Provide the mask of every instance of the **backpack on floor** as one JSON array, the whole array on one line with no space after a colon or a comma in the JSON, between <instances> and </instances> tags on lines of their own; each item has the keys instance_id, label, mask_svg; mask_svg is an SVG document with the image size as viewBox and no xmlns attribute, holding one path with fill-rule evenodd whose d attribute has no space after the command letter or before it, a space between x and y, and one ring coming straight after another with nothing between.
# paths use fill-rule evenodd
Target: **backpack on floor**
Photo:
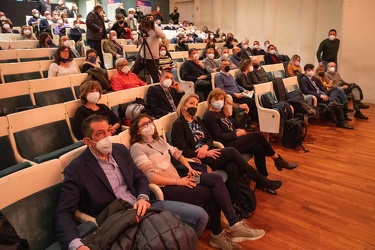
<instances>
[{"instance_id":1,"label":"backpack on floor","mask_svg":"<svg viewBox=\"0 0 375 250\"><path fill-rule=\"evenodd\" d=\"M287 148L290 148L295 150L299 145L304 151L305 152L309 152L303 147L302 143L307 133L307 128L305 125L303 120L294 118L286 121L284 127L282 139L282 145Z\"/></svg>"}]
</instances>

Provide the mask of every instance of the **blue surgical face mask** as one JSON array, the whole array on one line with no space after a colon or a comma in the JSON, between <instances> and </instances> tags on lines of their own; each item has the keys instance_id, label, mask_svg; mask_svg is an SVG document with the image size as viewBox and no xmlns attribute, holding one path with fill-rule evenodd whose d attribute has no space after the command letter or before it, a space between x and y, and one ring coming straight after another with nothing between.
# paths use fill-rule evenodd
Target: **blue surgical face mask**
<instances>
[{"instance_id":1,"label":"blue surgical face mask","mask_svg":"<svg viewBox=\"0 0 375 250\"><path fill-rule=\"evenodd\" d=\"M88 62L90 62L94 64L96 63L96 58L98 57L94 56L92 56L88 58Z\"/></svg>"},{"instance_id":2,"label":"blue surgical face mask","mask_svg":"<svg viewBox=\"0 0 375 250\"><path fill-rule=\"evenodd\" d=\"M221 110L224 106L224 101L222 100L218 100L212 103L213 108L215 108L217 110Z\"/></svg>"}]
</instances>

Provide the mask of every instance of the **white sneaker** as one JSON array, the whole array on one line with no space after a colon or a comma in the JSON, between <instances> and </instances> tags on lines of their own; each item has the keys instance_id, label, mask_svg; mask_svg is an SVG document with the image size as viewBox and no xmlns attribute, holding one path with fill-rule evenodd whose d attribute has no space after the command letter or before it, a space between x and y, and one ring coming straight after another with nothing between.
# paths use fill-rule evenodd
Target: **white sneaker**
<instances>
[{"instance_id":1,"label":"white sneaker","mask_svg":"<svg viewBox=\"0 0 375 250\"><path fill-rule=\"evenodd\" d=\"M230 227L231 233L231 237L233 242L240 242L248 240L256 240L264 236L265 235L265 231L261 229L253 229L246 225L243 220L239 222Z\"/></svg>"},{"instance_id":2,"label":"white sneaker","mask_svg":"<svg viewBox=\"0 0 375 250\"><path fill-rule=\"evenodd\" d=\"M241 246L238 244L234 242L227 236L225 231L224 230L218 235L213 235L211 232L211 238L210 236L209 244L213 247L225 250L236 250L241 249Z\"/></svg>"}]
</instances>

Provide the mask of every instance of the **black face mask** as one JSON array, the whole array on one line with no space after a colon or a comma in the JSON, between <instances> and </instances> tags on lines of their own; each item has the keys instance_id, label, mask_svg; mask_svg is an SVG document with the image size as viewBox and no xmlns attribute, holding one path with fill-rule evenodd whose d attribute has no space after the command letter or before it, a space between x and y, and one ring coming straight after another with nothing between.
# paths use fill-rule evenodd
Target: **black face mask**
<instances>
[{"instance_id":1,"label":"black face mask","mask_svg":"<svg viewBox=\"0 0 375 250\"><path fill-rule=\"evenodd\" d=\"M225 72L229 72L230 70L230 66L225 66L224 70Z\"/></svg>"},{"instance_id":2,"label":"black face mask","mask_svg":"<svg viewBox=\"0 0 375 250\"><path fill-rule=\"evenodd\" d=\"M317 74L321 77L323 77L324 76L324 72L319 72L319 74Z\"/></svg>"},{"instance_id":3,"label":"black face mask","mask_svg":"<svg viewBox=\"0 0 375 250\"><path fill-rule=\"evenodd\" d=\"M121 24L124 24L124 21L120 21L117 23Z\"/></svg>"},{"instance_id":4,"label":"black face mask","mask_svg":"<svg viewBox=\"0 0 375 250\"><path fill-rule=\"evenodd\" d=\"M196 112L197 112L197 108L195 107L188 107L190 108L186 108L188 109L186 110L189 115L194 116L195 116Z\"/></svg>"},{"instance_id":5,"label":"black face mask","mask_svg":"<svg viewBox=\"0 0 375 250\"><path fill-rule=\"evenodd\" d=\"M253 68L256 69L257 69L261 66L258 64L253 64Z\"/></svg>"}]
</instances>

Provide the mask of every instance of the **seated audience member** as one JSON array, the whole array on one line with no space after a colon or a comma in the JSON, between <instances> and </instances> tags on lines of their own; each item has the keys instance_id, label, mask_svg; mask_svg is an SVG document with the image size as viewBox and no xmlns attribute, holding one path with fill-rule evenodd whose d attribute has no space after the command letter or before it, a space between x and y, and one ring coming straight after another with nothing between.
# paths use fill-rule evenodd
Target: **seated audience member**
<instances>
[{"instance_id":1,"label":"seated audience member","mask_svg":"<svg viewBox=\"0 0 375 250\"><path fill-rule=\"evenodd\" d=\"M149 182L161 186L165 200L171 200L183 202L199 206L207 205L212 233L209 242L211 246L217 247L223 249L233 249L240 248L236 242L259 239L265 234L264 230L252 229L242 220L237 216L231 202L229 193L221 177L215 174L209 173L203 173L192 169L189 163L185 157L181 155L181 151L167 143L163 138L159 137L152 120L148 115L140 115L131 122L130 131L132 145L130 151L135 163L144 173L148 177ZM231 230L231 240L226 236L226 232L222 229L220 219L221 210L227 219ZM171 161L171 156L188 170L188 176L180 176Z\"/></svg>"},{"instance_id":2,"label":"seated audience member","mask_svg":"<svg viewBox=\"0 0 375 250\"><path fill-rule=\"evenodd\" d=\"M253 68L251 59L247 59L240 62L239 66L240 72L237 76L236 81L238 85L249 91L253 91L254 89L254 79L255 75L253 74L254 68Z\"/></svg>"},{"instance_id":3,"label":"seated audience member","mask_svg":"<svg viewBox=\"0 0 375 250\"><path fill-rule=\"evenodd\" d=\"M80 24L76 19L75 21L74 19L73 24L74 27L70 29L69 38L70 39L75 41L76 45L75 47L78 52L80 52L81 55L84 55L84 42L82 39L82 34L86 33L86 31L85 30L81 28Z\"/></svg>"},{"instance_id":4,"label":"seated audience member","mask_svg":"<svg viewBox=\"0 0 375 250\"><path fill-rule=\"evenodd\" d=\"M254 84L265 83L271 81L269 78L269 77L265 70L260 66L260 62L259 58L253 58L252 63L254 71L252 73L254 74L254 78L253 76L252 79L254 82Z\"/></svg>"},{"instance_id":5,"label":"seated audience member","mask_svg":"<svg viewBox=\"0 0 375 250\"><path fill-rule=\"evenodd\" d=\"M54 33L55 35L59 35L60 37L66 35L66 28L70 28L72 27L68 24L70 23L66 23L61 19L57 21L57 24L54 29Z\"/></svg>"},{"instance_id":6,"label":"seated audience member","mask_svg":"<svg viewBox=\"0 0 375 250\"><path fill-rule=\"evenodd\" d=\"M260 41L254 41L253 44L253 49L252 51L253 55L264 55L267 53L262 49L261 48L259 42Z\"/></svg>"},{"instance_id":7,"label":"seated audience member","mask_svg":"<svg viewBox=\"0 0 375 250\"><path fill-rule=\"evenodd\" d=\"M270 44L270 41L268 40L267 39L264 43L264 48L263 46L264 51L268 51L268 48Z\"/></svg>"},{"instance_id":8,"label":"seated audience member","mask_svg":"<svg viewBox=\"0 0 375 250\"><path fill-rule=\"evenodd\" d=\"M207 42L209 38L209 33L210 33L207 26L203 26L202 30L200 34L198 36L200 39L199 43L200 42L207 43ZM197 41L196 42L197 44Z\"/></svg>"},{"instance_id":9,"label":"seated audience member","mask_svg":"<svg viewBox=\"0 0 375 250\"><path fill-rule=\"evenodd\" d=\"M21 40L37 40L36 36L35 35L32 31L32 27L27 25L23 25L21 29Z\"/></svg>"},{"instance_id":10,"label":"seated audience member","mask_svg":"<svg viewBox=\"0 0 375 250\"><path fill-rule=\"evenodd\" d=\"M181 34L177 35L177 42L175 50L178 51L188 51L189 49L186 43L186 38L184 34L180 33Z\"/></svg>"},{"instance_id":11,"label":"seated audience member","mask_svg":"<svg viewBox=\"0 0 375 250\"><path fill-rule=\"evenodd\" d=\"M235 47L234 42L234 38L232 37L227 37L226 41L225 42L224 47L228 48L229 49L233 49L234 45Z\"/></svg>"},{"instance_id":12,"label":"seated audience member","mask_svg":"<svg viewBox=\"0 0 375 250\"><path fill-rule=\"evenodd\" d=\"M59 0L58 3L59 4L55 7L55 11L58 11L59 15L66 14L69 9L68 8L65 4L66 3L62 0Z\"/></svg>"},{"instance_id":13,"label":"seated audience member","mask_svg":"<svg viewBox=\"0 0 375 250\"><path fill-rule=\"evenodd\" d=\"M327 92L320 80L314 76L314 65L310 64L306 64L304 67L305 74L302 76L300 86L303 94L309 94L314 95L317 99L318 103L324 103L328 105L332 102L336 100L340 94L336 88L336 91ZM353 127L349 125L345 122L345 114L342 107L338 106L333 107L337 121L336 126L341 128L348 129L353 129ZM347 107L347 102L346 105Z\"/></svg>"},{"instance_id":14,"label":"seated audience member","mask_svg":"<svg viewBox=\"0 0 375 250\"><path fill-rule=\"evenodd\" d=\"M239 64L244 58L242 58L242 53L240 48L236 46L235 46L232 51L232 56L231 54L229 58L230 60L230 61L238 67ZM245 59L250 57L246 56L245 57ZM244 54L246 54L245 52Z\"/></svg>"},{"instance_id":15,"label":"seated audience member","mask_svg":"<svg viewBox=\"0 0 375 250\"><path fill-rule=\"evenodd\" d=\"M190 32L187 32L186 35L185 39L185 43L195 43L195 40L194 35L196 35Z\"/></svg>"},{"instance_id":16,"label":"seated audience member","mask_svg":"<svg viewBox=\"0 0 375 250\"><path fill-rule=\"evenodd\" d=\"M238 121L229 116L227 97L225 92L221 89L215 88L210 94L207 101L208 103L208 108L203 117L203 123L214 140L222 143L226 147L234 147L241 153L249 153L254 155L254 162L259 173L266 177L268 176L266 165L266 156L270 156L274 161L276 167L280 172L283 168L291 170L298 166L298 164L293 162L287 162L278 154L274 150L262 133L258 132L250 133L243 129L249 116L249 109L246 104L241 106L245 108L245 115ZM257 188L262 190L271 194L276 194L275 190L267 189L257 185Z\"/></svg>"},{"instance_id":17,"label":"seated audience member","mask_svg":"<svg viewBox=\"0 0 375 250\"><path fill-rule=\"evenodd\" d=\"M7 20L8 20L10 24L12 24L11 20L7 17L6 17L5 13L0 11L0 21Z\"/></svg>"},{"instance_id":18,"label":"seated audience member","mask_svg":"<svg viewBox=\"0 0 375 250\"><path fill-rule=\"evenodd\" d=\"M195 88L196 92L202 92L204 100L206 100L209 93L212 89L211 78L211 74L205 68L204 64L200 60L199 62L199 57L197 49L193 48L188 51L189 58L182 64L180 71L180 75L182 80L189 81L193 81L195 84Z\"/></svg>"},{"instance_id":19,"label":"seated audience member","mask_svg":"<svg viewBox=\"0 0 375 250\"><path fill-rule=\"evenodd\" d=\"M37 31L38 29L38 22L40 18L40 15L38 10L34 9L32 11L32 17L29 19L27 24L32 27L33 27L34 31Z\"/></svg>"},{"instance_id":20,"label":"seated audience member","mask_svg":"<svg viewBox=\"0 0 375 250\"><path fill-rule=\"evenodd\" d=\"M249 40L250 39L246 38L242 41L241 46L241 57L245 59L251 58L249 57L252 56L253 56L252 51L252 50L249 45Z\"/></svg>"},{"instance_id":21,"label":"seated audience member","mask_svg":"<svg viewBox=\"0 0 375 250\"><path fill-rule=\"evenodd\" d=\"M205 49L203 51L203 55L206 55L208 47L209 48L215 49L214 50L214 59L218 59L220 57L220 53L218 51L216 47L216 41L215 43L212 39L211 41L207 42Z\"/></svg>"},{"instance_id":22,"label":"seated audience member","mask_svg":"<svg viewBox=\"0 0 375 250\"><path fill-rule=\"evenodd\" d=\"M204 65L207 71L211 73L216 72L217 72L220 66L216 60L214 60L215 54L215 49L211 48L207 48L206 51L206 58L203 59L202 62Z\"/></svg>"},{"instance_id":23,"label":"seated audience member","mask_svg":"<svg viewBox=\"0 0 375 250\"><path fill-rule=\"evenodd\" d=\"M227 47L223 47L221 53L221 57L217 59L216 60L217 64L220 65L221 65L222 60L229 60L229 48ZM230 62L230 70L237 69L237 67L232 61L228 61Z\"/></svg>"},{"instance_id":24,"label":"seated audience member","mask_svg":"<svg viewBox=\"0 0 375 250\"><path fill-rule=\"evenodd\" d=\"M117 36L115 31L113 30L111 30L107 39L104 40L102 45L103 49L103 52L112 54L114 62L115 60L121 57L123 57L123 49L121 45L115 40L117 40Z\"/></svg>"},{"instance_id":25,"label":"seated audience member","mask_svg":"<svg viewBox=\"0 0 375 250\"><path fill-rule=\"evenodd\" d=\"M13 26L12 24L9 20L5 19L7 20L1 20L1 33L6 33L19 34L19 31L14 29L13 30Z\"/></svg>"},{"instance_id":26,"label":"seated audience member","mask_svg":"<svg viewBox=\"0 0 375 250\"><path fill-rule=\"evenodd\" d=\"M164 26L163 30L176 30L176 26L175 28L173 19L170 19L168 25Z\"/></svg>"},{"instance_id":27,"label":"seated audience member","mask_svg":"<svg viewBox=\"0 0 375 250\"><path fill-rule=\"evenodd\" d=\"M136 18L134 17L135 11L135 9L134 8L129 8L128 11L128 18L127 16L126 21L127 25L131 31L137 31L138 29L138 22Z\"/></svg>"},{"instance_id":28,"label":"seated audience member","mask_svg":"<svg viewBox=\"0 0 375 250\"><path fill-rule=\"evenodd\" d=\"M171 71L166 70L162 72L160 79L160 85L152 86L148 89L146 101L150 109L152 114L155 118L159 118L169 113L176 111L176 107L177 107L181 99L185 92L182 90L179 82L174 81L174 77Z\"/></svg>"},{"instance_id":29,"label":"seated audience member","mask_svg":"<svg viewBox=\"0 0 375 250\"><path fill-rule=\"evenodd\" d=\"M357 84L353 83L348 83L343 80L341 76L337 71L336 73L336 64L333 62L329 62L327 65L328 67L324 77L326 82L332 81L331 87L334 88L338 88L338 87L342 88L347 96L353 98L354 102L354 108L355 112L354 117L360 119L364 120L368 120L368 117L364 116L361 112L360 109L365 109L369 108L369 105L364 105L361 101L363 98L363 94L361 89Z\"/></svg>"},{"instance_id":30,"label":"seated audience member","mask_svg":"<svg viewBox=\"0 0 375 250\"><path fill-rule=\"evenodd\" d=\"M117 73L112 77L110 82L111 86L114 91L118 91L137 87L147 85L147 84L139 79L137 75L132 72L128 66L128 61L124 58L120 58L118 59L117 59L115 64L117 71Z\"/></svg>"},{"instance_id":31,"label":"seated audience member","mask_svg":"<svg viewBox=\"0 0 375 250\"><path fill-rule=\"evenodd\" d=\"M59 46L65 46L70 48L71 52L73 53L73 57L76 58L80 58L81 56L79 52L74 48L69 47L72 45L71 44L69 38L66 36L61 36L59 40Z\"/></svg>"},{"instance_id":32,"label":"seated audience member","mask_svg":"<svg viewBox=\"0 0 375 250\"><path fill-rule=\"evenodd\" d=\"M57 23L58 20L61 20L60 16L58 12L59 11L54 10L52 13L52 18L51 19L53 23Z\"/></svg>"},{"instance_id":33,"label":"seated audience member","mask_svg":"<svg viewBox=\"0 0 375 250\"><path fill-rule=\"evenodd\" d=\"M249 91L245 89L241 86L237 84L237 83L233 77L229 72L230 68L230 64L229 60L222 60L220 67L220 73L216 75L214 80L216 89L217 88L224 90L228 94L232 96L235 103L243 104L247 104L250 109L250 116L253 123L258 121L257 109L255 103L254 94L251 98L245 94L249 94ZM251 128L248 123L248 128Z\"/></svg>"},{"instance_id":34,"label":"seated audience member","mask_svg":"<svg viewBox=\"0 0 375 250\"><path fill-rule=\"evenodd\" d=\"M238 41L235 37L234 39L234 34L232 32L228 32L227 35L227 39L230 38L230 39L233 38L233 42L237 44L238 42Z\"/></svg>"},{"instance_id":35,"label":"seated audience member","mask_svg":"<svg viewBox=\"0 0 375 250\"><path fill-rule=\"evenodd\" d=\"M158 6L156 6L156 8L152 13L152 14L155 18L156 21L157 19L161 22L163 22L163 15L160 10L160 7Z\"/></svg>"},{"instance_id":36,"label":"seated audience member","mask_svg":"<svg viewBox=\"0 0 375 250\"><path fill-rule=\"evenodd\" d=\"M139 43L139 37L137 31L132 31L131 34L131 38L127 40L127 45L138 45Z\"/></svg>"},{"instance_id":37,"label":"seated audience member","mask_svg":"<svg viewBox=\"0 0 375 250\"><path fill-rule=\"evenodd\" d=\"M136 211L137 216L143 216L148 208L150 208L149 197L150 192L149 185L147 178L136 165L133 160L128 149L123 144L111 143L108 137L112 135L112 128L105 116L91 115L83 124L82 129L84 138L83 142L87 145L87 149L68 165L64 172L65 178L62 187L55 218L55 225L57 237L63 249L84 249L88 249L82 242L78 232L76 220L74 214L78 210L91 216L96 217L107 207L117 199L122 199L130 203ZM157 200L152 203L152 207L173 211L180 216L181 220L193 228L198 237L203 231L208 220L206 212L200 207L184 203L172 201L163 201Z\"/></svg>"},{"instance_id":38,"label":"seated audience member","mask_svg":"<svg viewBox=\"0 0 375 250\"><path fill-rule=\"evenodd\" d=\"M100 68L105 69L104 65L100 62L100 59L97 53L94 49L88 49L86 52L86 60L83 64L81 71L81 73L84 73L88 71L89 69L94 68Z\"/></svg>"},{"instance_id":39,"label":"seated audience member","mask_svg":"<svg viewBox=\"0 0 375 250\"><path fill-rule=\"evenodd\" d=\"M199 99L196 94L186 94L181 100L177 110L178 117L172 127L171 137L173 142L172 144L180 150L182 150L182 155L187 158L198 158L204 164L210 166L214 170L222 169L228 174L226 185L234 205L240 207L244 205L242 200L239 195L239 182L242 177L248 178L256 182L258 186L272 190L275 190L281 187L282 181L273 181L269 180L248 164L244 157L233 147L227 147L219 149L213 147L213 139L201 119L196 115Z\"/></svg>"},{"instance_id":40,"label":"seated audience member","mask_svg":"<svg viewBox=\"0 0 375 250\"><path fill-rule=\"evenodd\" d=\"M77 43L77 42L82 40L82 34L86 33L86 31L85 30L81 28L80 23L76 20L73 21L73 26L70 30L69 38L73 40Z\"/></svg>"},{"instance_id":41,"label":"seated audience member","mask_svg":"<svg viewBox=\"0 0 375 250\"><path fill-rule=\"evenodd\" d=\"M73 59L74 57L72 52L70 48L64 45L58 47L55 53L54 57L54 61L50 66L48 72L48 78L53 77L65 75L77 74L81 73L79 68L75 61Z\"/></svg>"},{"instance_id":42,"label":"seated audience member","mask_svg":"<svg viewBox=\"0 0 375 250\"><path fill-rule=\"evenodd\" d=\"M78 14L78 8L76 4L72 4L71 9L72 10L67 10L67 14L68 18L77 18Z\"/></svg>"},{"instance_id":43,"label":"seated audience member","mask_svg":"<svg viewBox=\"0 0 375 250\"><path fill-rule=\"evenodd\" d=\"M116 15L116 21L113 25L111 30L115 31L118 38L124 39L128 39L130 38L131 30L125 21L125 16L121 14L117 14L119 15Z\"/></svg>"},{"instance_id":44,"label":"seated audience member","mask_svg":"<svg viewBox=\"0 0 375 250\"><path fill-rule=\"evenodd\" d=\"M52 38L49 33L45 32L44 32L39 35L39 45L38 43L37 48L55 48L57 47L53 42Z\"/></svg>"},{"instance_id":45,"label":"seated audience member","mask_svg":"<svg viewBox=\"0 0 375 250\"><path fill-rule=\"evenodd\" d=\"M217 27L214 29L214 33L213 31L215 39L221 38L220 37L220 29L221 28Z\"/></svg>"},{"instance_id":46,"label":"seated audience member","mask_svg":"<svg viewBox=\"0 0 375 250\"><path fill-rule=\"evenodd\" d=\"M83 20L82 16L83 15L79 14L78 13L77 17L76 21L77 20L79 24L86 24Z\"/></svg>"},{"instance_id":47,"label":"seated audience member","mask_svg":"<svg viewBox=\"0 0 375 250\"><path fill-rule=\"evenodd\" d=\"M217 41L213 32L210 32L207 40L207 43L212 42L216 43Z\"/></svg>"},{"instance_id":48,"label":"seated audience member","mask_svg":"<svg viewBox=\"0 0 375 250\"><path fill-rule=\"evenodd\" d=\"M44 17L46 18L41 18L39 24L39 32L42 33L44 32L51 33L51 26L53 23L51 13L49 11L45 11L44 13Z\"/></svg>"},{"instance_id":49,"label":"seated audience member","mask_svg":"<svg viewBox=\"0 0 375 250\"><path fill-rule=\"evenodd\" d=\"M101 97L102 93L102 88L99 82L90 80L85 82L81 84L80 89L80 97L82 105L78 107L75 113L73 121L72 128L73 133L78 140L82 140L85 136L82 132L82 125L85 119L92 115L101 115L107 118L109 125L110 125L108 131L112 135L119 133L121 130L120 120L113 111L104 104L99 104L98 102Z\"/></svg>"},{"instance_id":50,"label":"seated audience member","mask_svg":"<svg viewBox=\"0 0 375 250\"><path fill-rule=\"evenodd\" d=\"M289 77L296 76L301 76L302 74L302 69L300 65L301 57L297 55L293 55L291 59L288 64L287 68L287 72Z\"/></svg>"},{"instance_id":51,"label":"seated audience member","mask_svg":"<svg viewBox=\"0 0 375 250\"><path fill-rule=\"evenodd\" d=\"M265 63L266 65L273 64L281 63L281 59L280 61L278 57L277 58L275 46L271 44L271 45L268 46L268 49L266 55L264 57Z\"/></svg>"},{"instance_id":52,"label":"seated audience member","mask_svg":"<svg viewBox=\"0 0 375 250\"><path fill-rule=\"evenodd\" d=\"M219 43L226 43L227 35L224 33L223 32L220 36L220 38L218 40Z\"/></svg>"},{"instance_id":53,"label":"seated audience member","mask_svg":"<svg viewBox=\"0 0 375 250\"><path fill-rule=\"evenodd\" d=\"M174 81L178 81L178 73L172 58L171 59L170 54L168 51L167 46L163 45L160 45L159 50L159 70L163 71L164 70L168 70L172 72L174 77Z\"/></svg>"}]
</instances>

